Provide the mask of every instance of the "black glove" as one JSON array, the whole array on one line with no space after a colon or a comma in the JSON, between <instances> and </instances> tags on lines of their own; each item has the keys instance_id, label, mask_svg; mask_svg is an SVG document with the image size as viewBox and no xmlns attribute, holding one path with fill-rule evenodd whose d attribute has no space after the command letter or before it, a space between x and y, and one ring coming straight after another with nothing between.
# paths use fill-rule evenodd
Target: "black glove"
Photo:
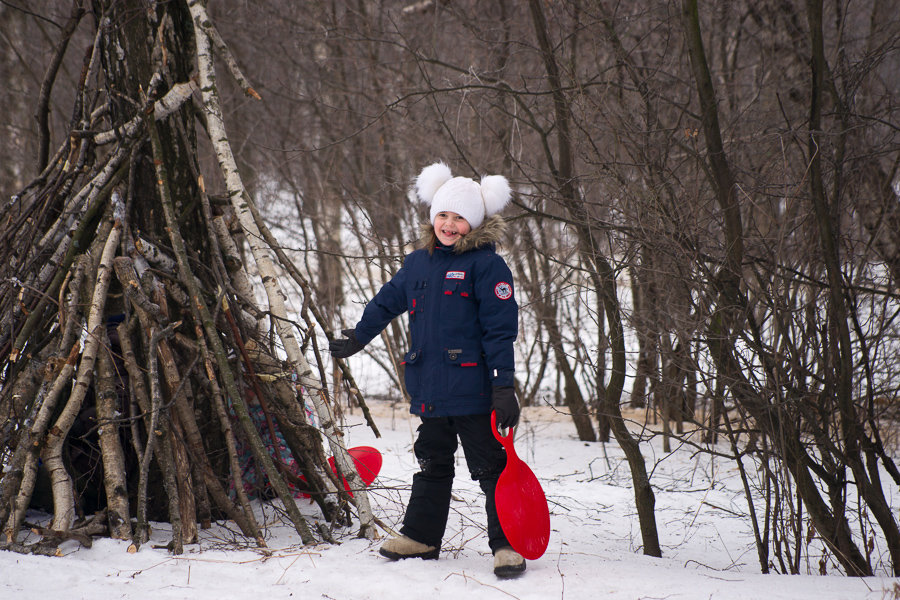
<instances>
[{"instance_id":1,"label":"black glove","mask_svg":"<svg viewBox=\"0 0 900 600\"><path fill-rule=\"evenodd\" d=\"M366 344L361 344L356 338L354 329L344 329L341 333L346 337L343 339L336 339L329 342L329 350L332 356L336 358L347 358L358 352L364 348Z\"/></svg>"},{"instance_id":2,"label":"black glove","mask_svg":"<svg viewBox=\"0 0 900 600\"><path fill-rule=\"evenodd\" d=\"M496 413L498 427L505 428L515 427L519 422L520 409L514 393L514 387L510 386L494 386L492 393L492 408Z\"/></svg>"}]
</instances>

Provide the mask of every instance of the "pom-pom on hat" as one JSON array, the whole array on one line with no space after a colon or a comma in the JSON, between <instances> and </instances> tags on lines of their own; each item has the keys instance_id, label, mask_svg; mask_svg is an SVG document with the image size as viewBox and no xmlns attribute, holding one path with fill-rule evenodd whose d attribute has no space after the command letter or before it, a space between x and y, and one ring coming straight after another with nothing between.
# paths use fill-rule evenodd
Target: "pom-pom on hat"
<instances>
[{"instance_id":1,"label":"pom-pom on hat","mask_svg":"<svg viewBox=\"0 0 900 600\"><path fill-rule=\"evenodd\" d=\"M453 177L450 168L443 163L435 163L423 169L416 180L415 187L416 195L421 202L431 205L430 222L433 224L438 212L454 212L465 218L473 230L481 225L485 218L501 211L511 199L511 189L506 178L498 175L483 177L480 183L465 177Z\"/></svg>"}]
</instances>

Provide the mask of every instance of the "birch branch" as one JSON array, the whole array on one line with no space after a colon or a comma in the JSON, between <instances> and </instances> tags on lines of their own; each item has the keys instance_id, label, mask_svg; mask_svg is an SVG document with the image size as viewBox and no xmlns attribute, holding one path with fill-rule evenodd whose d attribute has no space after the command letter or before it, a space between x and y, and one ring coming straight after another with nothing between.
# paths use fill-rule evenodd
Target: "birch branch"
<instances>
[{"instance_id":1,"label":"birch branch","mask_svg":"<svg viewBox=\"0 0 900 600\"><path fill-rule=\"evenodd\" d=\"M144 292L138 281L135 266L131 258L122 256L118 256L114 261L114 266L117 277L123 288L125 295L131 303L165 325L167 320L165 316L158 305L152 302Z\"/></svg>"},{"instance_id":2,"label":"birch branch","mask_svg":"<svg viewBox=\"0 0 900 600\"><path fill-rule=\"evenodd\" d=\"M50 93L72 35L85 12L84 8L77 4L73 4L71 15L63 30L61 38L54 52L41 86L35 118L38 122L39 138L38 166L40 170L47 166L48 159L50 134L49 127L49 113Z\"/></svg>"},{"instance_id":3,"label":"birch branch","mask_svg":"<svg viewBox=\"0 0 900 600\"><path fill-rule=\"evenodd\" d=\"M49 297L55 296L65 277L68 267L74 259L80 243L84 243L95 226L94 216L105 205L102 201L111 191L125 171L121 163L132 147L123 144L107 162L103 169L77 195L86 197L86 202L67 222L68 230L53 254L42 269L33 287L45 291L45 295L32 310L15 341L10 356L10 361L15 362L33 328L43 317L43 312ZM10 315L3 315L3 329L7 329L9 319L18 317L18 313L14 312Z\"/></svg>"},{"instance_id":4,"label":"birch branch","mask_svg":"<svg viewBox=\"0 0 900 600\"><path fill-rule=\"evenodd\" d=\"M308 299L312 294L310 284L280 246L271 231L264 222L255 205L251 203L248 206L266 242L280 260L282 265L300 287ZM382 437L354 377L348 367L345 360L336 360L341 376L348 384L350 392L356 399L363 413L367 423L377 438ZM322 326L327 338L330 342L334 335L324 326L327 322L314 303L308 302L305 306L309 308L317 322ZM394 370L399 373L399 368Z\"/></svg>"},{"instance_id":5,"label":"birch branch","mask_svg":"<svg viewBox=\"0 0 900 600\"><path fill-rule=\"evenodd\" d=\"M231 51L206 13L206 8L201 6L198 12L202 12L205 18L201 19L200 26L208 36L216 52L225 63L228 69L245 94L258 100L262 100L260 96L250 84L248 79L244 75L237 63ZM195 24L198 22L195 18Z\"/></svg>"},{"instance_id":6,"label":"birch branch","mask_svg":"<svg viewBox=\"0 0 900 600\"><path fill-rule=\"evenodd\" d=\"M135 138L141 129L147 114L152 113L154 119L158 121L164 119L179 109L192 95L197 89L197 85L193 80L176 84L161 98L153 103L149 109L143 110L126 123L115 128L95 134L92 139L93 143L99 146L118 141L123 138ZM157 73L152 77L148 86L150 93L163 83L162 77Z\"/></svg>"},{"instance_id":7,"label":"birch branch","mask_svg":"<svg viewBox=\"0 0 900 600\"><path fill-rule=\"evenodd\" d=\"M255 538L258 546L263 548L267 546L256 519L248 497L243 487L242 472L237 454L236 441L226 409L220 388L216 379L212 361L198 325L197 337L200 342L201 355L212 389L212 402L226 442L226 446L231 474L231 482L234 487L236 497L247 519L247 528L245 533Z\"/></svg>"},{"instance_id":8,"label":"birch branch","mask_svg":"<svg viewBox=\"0 0 900 600\"><path fill-rule=\"evenodd\" d=\"M80 409L92 378L95 361L101 339L100 332L105 326L103 315L112 269L112 261L116 251L121 233L121 223L115 222L104 245L100 260L87 322L87 334L78 371L77 378L68 402L48 435L47 444L43 454L43 458L51 477L54 501L54 514L51 529L62 531L70 529L74 520L73 493L72 481L66 469L63 459L63 447L64 441Z\"/></svg>"},{"instance_id":9,"label":"birch branch","mask_svg":"<svg viewBox=\"0 0 900 600\"><path fill-rule=\"evenodd\" d=\"M171 324L161 330L154 326L149 326L149 335L144 339L148 349L148 367L149 391L142 370L137 364L127 322L123 322L119 327L120 344L135 400L143 414L147 435L147 440L143 452L138 455L140 462L136 506L137 521L133 534L131 551L136 551L149 539L149 527L147 515L147 497L150 462L155 456L163 477L163 484L167 496L169 515L173 530L171 545L173 553L180 553L183 540L181 522L180 503L173 454L171 447L168 421L162 407L162 394L159 380L157 350L161 338L170 335L178 323ZM141 315L142 311L138 308L136 312Z\"/></svg>"},{"instance_id":10,"label":"birch branch","mask_svg":"<svg viewBox=\"0 0 900 600\"><path fill-rule=\"evenodd\" d=\"M139 236L134 242L135 250L141 254L148 262L168 274L175 274L177 271L177 265L176 261L166 254L154 243Z\"/></svg>"},{"instance_id":11,"label":"birch branch","mask_svg":"<svg viewBox=\"0 0 900 600\"><path fill-rule=\"evenodd\" d=\"M97 384L95 388L99 442L101 450L104 483L108 507L107 512L109 531L113 539L131 540L130 508L128 499L127 480L124 452L121 445L119 434L120 413L117 409L117 398L116 373L114 372L107 333L104 327L100 332L103 344L97 359Z\"/></svg>"},{"instance_id":12,"label":"birch branch","mask_svg":"<svg viewBox=\"0 0 900 600\"><path fill-rule=\"evenodd\" d=\"M34 402L36 410L30 429L25 431L19 441L14 454L3 477L2 496L0 500L0 523L5 522L4 531L9 542L14 542L22 523L32 495L38 471L38 459L46 432L62 392L71 383L81 345L75 332L80 331L78 313L88 260L87 255L80 255L75 262L72 275L68 281L68 301L61 300L60 304L67 307L60 310L61 340L55 357L47 362L45 378L36 395Z\"/></svg>"},{"instance_id":13,"label":"birch branch","mask_svg":"<svg viewBox=\"0 0 900 600\"><path fill-rule=\"evenodd\" d=\"M11 493L18 488L18 492L11 508L11 513L4 527L4 533L8 542L15 542L29 504L36 480L38 468L38 458L43 440L59 398L64 388L70 384L74 373L80 344L74 344L61 368L52 379L52 385L43 385L36 400L40 407L31 429L20 441L4 480L4 489ZM16 473L21 479L17 483L13 477Z\"/></svg>"},{"instance_id":14,"label":"birch branch","mask_svg":"<svg viewBox=\"0 0 900 600\"><path fill-rule=\"evenodd\" d=\"M255 298L252 285L243 266L237 246L229 232L224 217L219 216L212 219L212 225L224 257L224 262L242 309ZM259 317L251 317L255 324L255 331L261 327Z\"/></svg>"},{"instance_id":15,"label":"birch branch","mask_svg":"<svg viewBox=\"0 0 900 600\"><path fill-rule=\"evenodd\" d=\"M164 165L161 154L162 150L155 124L151 122L149 127L162 206L172 247L176 255L180 279L188 289L191 300L191 309L196 321L202 324L217 361L226 391L233 400L233 406L246 433L255 458L265 471L272 485L282 502L304 543L313 543L313 537L286 484L280 475L256 430L233 376L218 330L206 305L202 300L201 293L190 267L187 257L183 240L178 229ZM206 41L206 48L208 52L208 42L203 35L197 35L197 39Z\"/></svg>"},{"instance_id":16,"label":"birch branch","mask_svg":"<svg viewBox=\"0 0 900 600\"><path fill-rule=\"evenodd\" d=\"M164 483L168 499L169 518L172 529L171 547L173 554L183 554L183 533L178 484L175 477L175 459L171 444L171 430L166 415L161 414L162 400L162 393L159 377L158 361L157 357L159 344L166 336L170 335L176 324L174 323L161 330L152 330L150 337L148 355L150 385L151 417L151 428L148 432L148 448L142 461L141 470L142 480L146 483L153 438L156 437L161 446L162 462L166 467L163 471ZM137 538L141 543L146 542L149 536L146 511L142 515L139 511ZM144 496L146 499L146 487L143 488ZM146 510L146 501L143 506Z\"/></svg>"},{"instance_id":17,"label":"birch branch","mask_svg":"<svg viewBox=\"0 0 900 600\"><path fill-rule=\"evenodd\" d=\"M157 438L163 436L163 432L158 433L157 418L158 414L152 407L151 392L148 391L144 376L137 362L129 333L128 323L125 321L119 325L119 337L126 371L130 380L133 397L144 417L147 434L147 440L142 450L138 452L139 463L136 508L137 522L133 534L133 543L136 550L149 538L147 514L147 483L149 475L149 468ZM152 375L155 361L151 354L149 360ZM159 460L161 471L165 474L166 470Z\"/></svg>"},{"instance_id":18,"label":"birch branch","mask_svg":"<svg viewBox=\"0 0 900 600\"><path fill-rule=\"evenodd\" d=\"M334 418L326 401L325 391L317 380L312 377L312 369L302 353L287 316L284 293L278 282L277 274L270 253L261 240L261 234L248 205L252 203L243 183L227 136L216 84L209 37L206 33L210 20L200 0L189 0L188 5L194 22L200 86L210 138L225 179L228 196L244 230L265 289L272 318L289 360L296 370L303 395L314 403L324 434L328 440L339 469L344 473L353 488L361 491L353 496L360 514L361 528L360 534L366 537L374 537L373 516L365 489L348 453L341 442L342 433L338 429Z\"/></svg>"}]
</instances>

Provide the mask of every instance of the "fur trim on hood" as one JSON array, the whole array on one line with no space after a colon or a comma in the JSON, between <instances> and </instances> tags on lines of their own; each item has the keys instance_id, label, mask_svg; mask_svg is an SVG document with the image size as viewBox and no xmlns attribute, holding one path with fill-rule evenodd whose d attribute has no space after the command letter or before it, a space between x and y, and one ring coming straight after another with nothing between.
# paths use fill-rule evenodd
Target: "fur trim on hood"
<instances>
[{"instance_id":1,"label":"fur trim on hood","mask_svg":"<svg viewBox=\"0 0 900 600\"><path fill-rule=\"evenodd\" d=\"M486 218L481 225L460 238L453 246L453 253L459 254L488 245L496 245L500 243L507 227L505 220L499 215L493 215ZM423 247L432 253L437 245L438 241L432 223L424 223L421 227L421 239Z\"/></svg>"}]
</instances>

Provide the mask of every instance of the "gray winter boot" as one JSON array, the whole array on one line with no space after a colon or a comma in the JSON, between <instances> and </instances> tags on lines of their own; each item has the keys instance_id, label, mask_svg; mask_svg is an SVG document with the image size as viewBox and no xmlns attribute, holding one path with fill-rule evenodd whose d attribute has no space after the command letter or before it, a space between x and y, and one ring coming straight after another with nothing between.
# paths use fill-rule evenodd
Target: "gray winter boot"
<instances>
[{"instance_id":1,"label":"gray winter boot","mask_svg":"<svg viewBox=\"0 0 900 600\"><path fill-rule=\"evenodd\" d=\"M506 546L497 550L494 554L494 572L496 576L503 578L510 578L518 576L526 570L526 564L525 559L517 552L510 547Z\"/></svg>"},{"instance_id":2,"label":"gray winter boot","mask_svg":"<svg viewBox=\"0 0 900 600\"><path fill-rule=\"evenodd\" d=\"M421 558L425 560L430 560L437 559L439 555L439 548L420 543L402 534L401 536L392 538L386 541L378 551L381 555L392 560L411 558Z\"/></svg>"}]
</instances>

